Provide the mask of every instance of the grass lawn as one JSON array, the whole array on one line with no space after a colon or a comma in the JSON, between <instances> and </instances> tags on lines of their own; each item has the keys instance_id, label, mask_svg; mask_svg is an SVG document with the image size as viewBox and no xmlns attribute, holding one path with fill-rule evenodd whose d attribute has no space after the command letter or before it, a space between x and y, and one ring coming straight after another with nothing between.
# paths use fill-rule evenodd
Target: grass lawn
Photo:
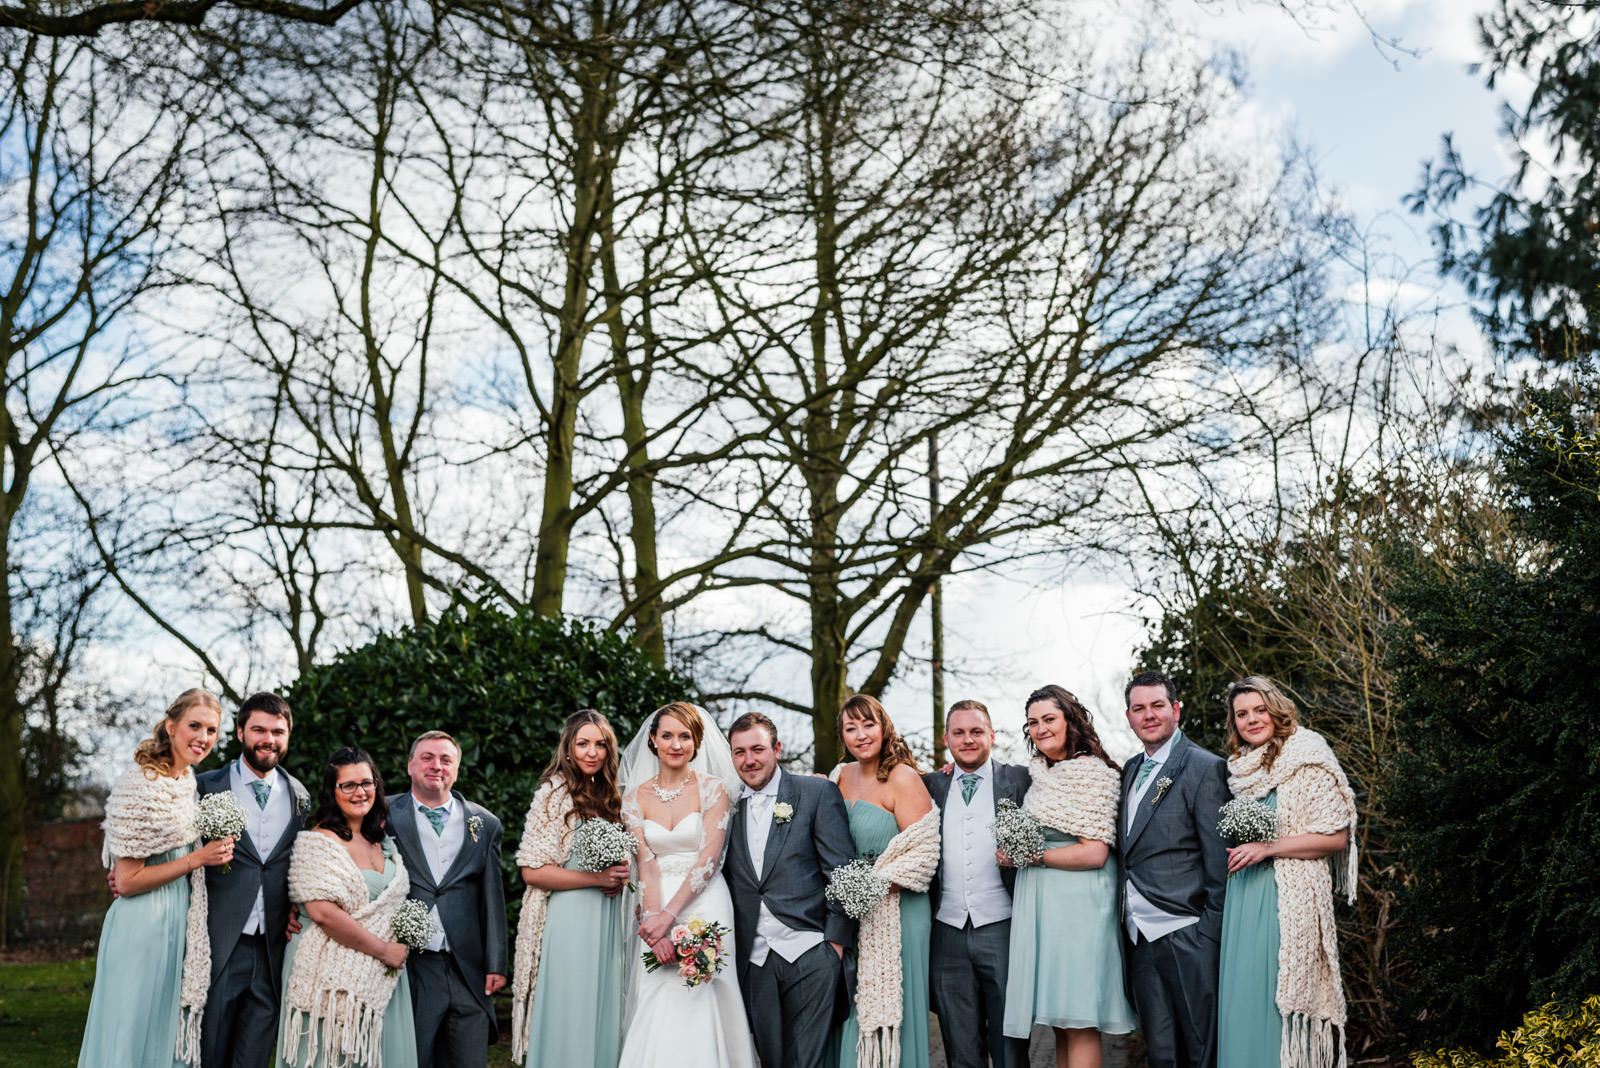
<instances>
[{"instance_id":1,"label":"grass lawn","mask_svg":"<svg viewBox=\"0 0 1600 1068\"><path fill-rule=\"evenodd\" d=\"M0 964L0 1068L75 1068L82 1032L92 992L95 963L92 958L45 963Z\"/></svg>"}]
</instances>

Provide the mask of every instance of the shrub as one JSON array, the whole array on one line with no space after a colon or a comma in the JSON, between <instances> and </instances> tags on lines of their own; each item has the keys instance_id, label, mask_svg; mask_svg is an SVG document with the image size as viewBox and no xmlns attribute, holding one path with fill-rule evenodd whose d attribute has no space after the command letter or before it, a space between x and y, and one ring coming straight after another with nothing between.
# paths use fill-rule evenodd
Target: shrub
<instances>
[{"instance_id":1,"label":"shrub","mask_svg":"<svg viewBox=\"0 0 1600 1068\"><path fill-rule=\"evenodd\" d=\"M1496 1045L1506 1056L1491 1059L1468 1050L1440 1050L1434 1053L1415 1052L1411 1057L1413 1068L1600 1068L1600 996L1595 996L1573 1006L1552 1002L1526 1014L1520 1027L1508 1034L1502 1033Z\"/></svg>"},{"instance_id":2,"label":"shrub","mask_svg":"<svg viewBox=\"0 0 1600 1068\"><path fill-rule=\"evenodd\" d=\"M295 714L287 765L315 792L326 756L343 745L357 745L372 754L390 794L407 788L406 764L410 741L428 728L452 733L464 750L457 790L499 816L506 828L502 866L507 875L508 901L521 901L513 858L525 811L567 716L587 706L605 713L624 744L653 709L694 692L686 678L655 666L624 636L579 621L510 614L490 606L457 603L431 623L381 636L305 673L283 693Z\"/></svg>"}]
</instances>

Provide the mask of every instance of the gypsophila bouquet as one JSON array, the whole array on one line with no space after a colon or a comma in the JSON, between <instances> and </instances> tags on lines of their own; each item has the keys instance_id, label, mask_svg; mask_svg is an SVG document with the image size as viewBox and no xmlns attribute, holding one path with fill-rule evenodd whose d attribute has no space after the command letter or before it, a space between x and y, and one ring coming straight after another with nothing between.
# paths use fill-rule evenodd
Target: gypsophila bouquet
<instances>
[{"instance_id":1,"label":"gypsophila bouquet","mask_svg":"<svg viewBox=\"0 0 1600 1068\"><path fill-rule=\"evenodd\" d=\"M238 838L246 829L248 822L245 811L231 792L222 791L208 794L202 798L198 806L197 831L201 838L207 840L219 840L225 838ZM220 869L224 873L231 871L231 863L224 863Z\"/></svg>"},{"instance_id":2,"label":"gypsophila bouquet","mask_svg":"<svg viewBox=\"0 0 1600 1068\"><path fill-rule=\"evenodd\" d=\"M434 924L429 907L417 899L407 899L398 906L391 923L393 940L406 945L413 950L420 950L426 947L434 933ZM398 973L398 969L386 967L386 974L392 977Z\"/></svg>"},{"instance_id":3,"label":"gypsophila bouquet","mask_svg":"<svg viewBox=\"0 0 1600 1068\"><path fill-rule=\"evenodd\" d=\"M598 872L615 865L630 863L637 850L636 838L619 823L598 819L583 820L574 833L571 854L580 871ZM627 885L630 892L635 887L630 880Z\"/></svg>"},{"instance_id":4,"label":"gypsophila bouquet","mask_svg":"<svg viewBox=\"0 0 1600 1068\"><path fill-rule=\"evenodd\" d=\"M998 849L1018 868L1033 865L1043 853L1045 841L1043 830L1037 819L1009 799L1000 799L996 806L996 817L991 826Z\"/></svg>"},{"instance_id":5,"label":"gypsophila bouquet","mask_svg":"<svg viewBox=\"0 0 1600 1068\"><path fill-rule=\"evenodd\" d=\"M874 911L887 895L890 883L875 871L871 858L859 858L832 870L825 894L827 899L840 905L850 918L859 920Z\"/></svg>"},{"instance_id":6,"label":"gypsophila bouquet","mask_svg":"<svg viewBox=\"0 0 1600 1068\"><path fill-rule=\"evenodd\" d=\"M687 923L673 926L670 936L674 948L678 974L689 988L710 982L726 963L724 952L723 938L730 928L716 922L708 922L700 918L691 918ZM653 972L664 965L653 950L647 950L641 957L647 972Z\"/></svg>"},{"instance_id":7,"label":"gypsophila bouquet","mask_svg":"<svg viewBox=\"0 0 1600 1068\"><path fill-rule=\"evenodd\" d=\"M1235 797L1220 808L1219 833L1235 846L1247 843L1272 841L1279 835L1280 827L1278 813L1261 801Z\"/></svg>"}]
</instances>

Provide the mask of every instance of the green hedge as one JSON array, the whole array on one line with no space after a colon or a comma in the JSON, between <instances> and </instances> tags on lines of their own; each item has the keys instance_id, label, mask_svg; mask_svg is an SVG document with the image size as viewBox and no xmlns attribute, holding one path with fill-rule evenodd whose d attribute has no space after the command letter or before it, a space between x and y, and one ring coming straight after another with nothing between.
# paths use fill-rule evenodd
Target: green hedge
<instances>
[{"instance_id":1,"label":"green hedge","mask_svg":"<svg viewBox=\"0 0 1600 1068\"><path fill-rule=\"evenodd\" d=\"M606 714L624 743L650 712L668 702L695 696L688 679L652 664L626 637L579 621L512 614L484 605L456 604L433 623L385 635L311 669L283 692L295 715L287 766L315 793L326 756L341 746L356 745L373 754L390 793L407 787L406 761L410 740L427 729L443 729L457 738L464 752L457 790L499 816L504 824L508 902L521 900L512 859L526 808L568 715L589 706ZM238 741L230 739L228 756L238 755Z\"/></svg>"}]
</instances>

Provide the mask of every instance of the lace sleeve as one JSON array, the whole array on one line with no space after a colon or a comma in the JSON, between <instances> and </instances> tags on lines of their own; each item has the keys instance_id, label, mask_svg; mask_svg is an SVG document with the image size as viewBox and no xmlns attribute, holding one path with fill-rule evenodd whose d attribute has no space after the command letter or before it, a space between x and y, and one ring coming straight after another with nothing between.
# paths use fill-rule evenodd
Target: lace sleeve
<instances>
[{"instance_id":1,"label":"lace sleeve","mask_svg":"<svg viewBox=\"0 0 1600 1068\"><path fill-rule=\"evenodd\" d=\"M727 829L731 819L731 801L726 789L718 778L708 775L697 776L700 784L702 840L695 864L666 908L675 917L679 917L691 901L703 891L720 868L723 856Z\"/></svg>"},{"instance_id":2,"label":"lace sleeve","mask_svg":"<svg viewBox=\"0 0 1600 1068\"><path fill-rule=\"evenodd\" d=\"M638 889L641 916L653 915L661 910L660 893L661 881L656 857L649 847L643 824L642 810L638 800L638 793L636 789L625 796L622 807L623 825L634 835L637 845Z\"/></svg>"}]
</instances>

